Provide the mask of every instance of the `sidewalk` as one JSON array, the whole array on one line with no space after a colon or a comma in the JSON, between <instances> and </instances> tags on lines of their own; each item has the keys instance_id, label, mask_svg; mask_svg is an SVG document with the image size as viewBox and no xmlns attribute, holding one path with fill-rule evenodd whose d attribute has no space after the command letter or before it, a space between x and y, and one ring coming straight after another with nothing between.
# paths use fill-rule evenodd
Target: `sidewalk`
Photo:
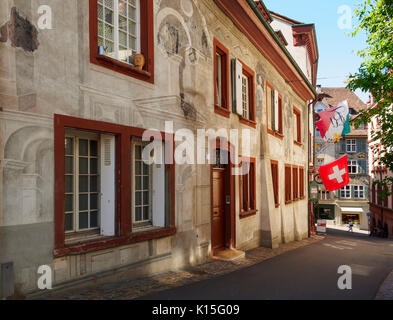
<instances>
[{"instance_id":1,"label":"sidewalk","mask_svg":"<svg viewBox=\"0 0 393 320\"><path fill-rule=\"evenodd\" d=\"M348 231L348 227L346 226L330 225L326 225L327 229L332 229L344 231ZM360 230L359 228L355 227L353 227L353 232L355 233L359 233L369 235L369 231L365 230Z\"/></svg>"},{"instance_id":2,"label":"sidewalk","mask_svg":"<svg viewBox=\"0 0 393 320\"><path fill-rule=\"evenodd\" d=\"M379 290L377 295L375 299L378 300L393 300L393 270L388 277L385 280Z\"/></svg>"},{"instance_id":3,"label":"sidewalk","mask_svg":"<svg viewBox=\"0 0 393 320\"><path fill-rule=\"evenodd\" d=\"M69 289L62 291L56 291L41 296L27 297L27 299L67 300L127 300L175 287L182 286L195 282L209 279L229 273L255 264L282 254L291 250L310 245L324 239L324 236L316 236L303 240L280 245L278 249L272 249L260 247L247 252L244 258L234 261L229 261L211 260L201 265L182 270L169 272L150 276L139 279L106 284L93 287L75 290Z\"/></svg>"}]
</instances>

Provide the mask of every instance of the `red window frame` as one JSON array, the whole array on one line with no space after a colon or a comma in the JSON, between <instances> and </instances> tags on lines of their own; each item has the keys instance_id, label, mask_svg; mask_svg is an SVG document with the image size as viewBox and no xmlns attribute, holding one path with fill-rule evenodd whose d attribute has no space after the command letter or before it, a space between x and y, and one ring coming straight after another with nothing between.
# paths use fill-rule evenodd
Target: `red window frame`
<instances>
[{"instance_id":1,"label":"red window frame","mask_svg":"<svg viewBox=\"0 0 393 320\"><path fill-rule=\"evenodd\" d=\"M296 118L297 133L297 137L294 137L294 143L299 146L303 145L302 144L301 123L301 111L295 107L293 107L293 113Z\"/></svg>"},{"instance_id":2,"label":"red window frame","mask_svg":"<svg viewBox=\"0 0 393 320\"><path fill-rule=\"evenodd\" d=\"M266 116L267 124L266 129L267 127L267 133L281 139L283 139L284 134L283 133L283 113L282 98L281 94L278 94L278 110L279 128L275 131L269 128L269 123L271 120L270 118L269 120L268 100L270 98L268 94L267 93L267 89L266 90ZM266 88L268 88L270 88L274 93L274 88L267 80L266 83ZM275 102L273 100L273 108Z\"/></svg>"},{"instance_id":3,"label":"red window frame","mask_svg":"<svg viewBox=\"0 0 393 320\"><path fill-rule=\"evenodd\" d=\"M54 143L55 189L54 193L55 203L54 226L55 224L55 244L53 253L55 257L69 254L86 252L124 245L172 235L176 233L175 220L175 170L174 159L166 166L171 175L170 184L170 226L166 228L161 228L156 230L137 233L131 233L131 141L131 137L142 137L144 129L131 127L99 121L90 120L55 114L54 117ZM66 244L64 227L65 219L64 211L65 177L64 173L65 169L65 150L64 146L65 132L65 128L72 128L80 130L86 130L99 133L108 133L116 136L116 178L116 225L115 236L96 239L86 242L75 244ZM164 143L169 143L171 148L174 149L174 135L161 132Z\"/></svg>"},{"instance_id":4,"label":"red window frame","mask_svg":"<svg viewBox=\"0 0 393 320\"><path fill-rule=\"evenodd\" d=\"M244 199L248 199L248 189L246 188L246 184L242 183L239 176L239 199L242 199L242 201L239 201L240 218L248 217L257 213L256 206L256 175L255 162L256 164L255 158L249 157L241 157L241 161L246 162L250 164L249 173L243 176L243 181L247 181L247 184L250 183L250 188L251 192L250 197L250 204L246 203L246 210L244 206Z\"/></svg>"},{"instance_id":5,"label":"red window frame","mask_svg":"<svg viewBox=\"0 0 393 320\"><path fill-rule=\"evenodd\" d=\"M213 42L214 50L214 101L215 113L219 114L228 118L230 117L229 91L229 52L227 48L223 45L215 38ZM218 53L221 57L221 65L222 69L221 76L222 90L221 94L225 102L224 105L220 106L217 101L217 88L216 84L217 70L216 54Z\"/></svg>"},{"instance_id":6,"label":"red window frame","mask_svg":"<svg viewBox=\"0 0 393 320\"><path fill-rule=\"evenodd\" d=\"M288 204L292 203L292 166L287 164L285 166L285 203Z\"/></svg>"},{"instance_id":7,"label":"red window frame","mask_svg":"<svg viewBox=\"0 0 393 320\"><path fill-rule=\"evenodd\" d=\"M243 118L245 117L240 116L240 123L247 125L253 128L256 128L255 113L255 72L241 61L242 60L238 60L241 62L243 71L243 75L247 77L249 82L248 86L249 92L249 115L250 115L249 119Z\"/></svg>"},{"instance_id":8,"label":"red window frame","mask_svg":"<svg viewBox=\"0 0 393 320\"><path fill-rule=\"evenodd\" d=\"M140 12L141 36L141 52L145 58L145 65L142 70L128 64L106 56L104 55L100 55L98 51L98 0L89 0L89 14L90 52L90 62L103 67L150 83L154 83L154 19L153 15L154 9L154 5L153 0L140 0Z\"/></svg>"},{"instance_id":9,"label":"red window frame","mask_svg":"<svg viewBox=\"0 0 393 320\"><path fill-rule=\"evenodd\" d=\"M293 188L293 201L295 201L299 200L299 184L298 166L292 166L292 181L293 185L292 190Z\"/></svg>"},{"instance_id":10,"label":"red window frame","mask_svg":"<svg viewBox=\"0 0 393 320\"><path fill-rule=\"evenodd\" d=\"M299 167L299 172L298 170L299 178L299 197L302 201L305 197L304 188L304 167Z\"/></svg>"},{"instance_id":11,"label":"red window frame","mask_svg":"<svg viewBox=\"0 0 393 320\"><path fill-rule=\"evenodd\" d=\"M275 206L277 209L280 205L279 198L279 172L278 161L272 160L271 161L271 168L272 178L273 190Z\"/></svg>"}]
</instances>

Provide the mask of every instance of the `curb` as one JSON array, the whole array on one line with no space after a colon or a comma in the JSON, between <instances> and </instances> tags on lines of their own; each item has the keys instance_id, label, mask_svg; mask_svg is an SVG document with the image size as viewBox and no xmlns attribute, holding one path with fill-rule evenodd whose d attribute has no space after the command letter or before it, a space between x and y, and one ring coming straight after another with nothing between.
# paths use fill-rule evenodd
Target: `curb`
<instances>
[{"instance_id":1,"label":"curb","mask_svg":"<svg viewBox=\"0 0 393 320\"><path fill-rule=\"evenodd\" d=\"M393 300L393 270L384 281L381 286L375 298L375 300Z\"/></svg>"}]
</instances>

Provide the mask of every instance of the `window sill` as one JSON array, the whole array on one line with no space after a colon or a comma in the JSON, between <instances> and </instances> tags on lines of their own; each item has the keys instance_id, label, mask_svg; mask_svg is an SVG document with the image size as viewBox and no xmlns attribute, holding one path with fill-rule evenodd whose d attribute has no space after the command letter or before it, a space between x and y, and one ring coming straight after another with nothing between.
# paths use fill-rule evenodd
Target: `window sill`
<instances>
[{"instance_id":1,"label":"window sill","mask_svg":"<svg viewBox=\"0 0 393 320\"><path fill-rule=\"evenodd\" d=\"M287 201L286 200L285 205L288 205L292 203L294 201L290 200L292 201Z\"/></svg>"},{"instance_id":2,"label":"window sill","mask_svg":"<svg viewBox=\"0 0 393 320\"><path fill-rule=\"evenodd\" d=\"M239 119L240 123L241 123L251 127L255 129L256 127L256 123L255 121L244 118L241 116L239 116L240 120Z\"/></svg>"},{"instance_id":3,"label":"window sill","mask_svg":"<svg viewBox=\"0 0 393 320\"><path fill-rule=\"evenodd\" d=\"M275 204L275 208L279 208L280 206L280 204Z\"/></svg>"},{"instance_id":4,"label":"window sill","mask_svg":"<svg viewBox=\"0 0 393 320\"><path fill-rule=\"evenodd\" d=\"M281 133L274 131L270 129L268 129L268 133L273 136L277 138L282 140L284 137L285 136Z\"/></svg>"},{"instance_id":5,"label":"window sill","mask_svg":"<svg viewBox=\"0 0 393 320\"><path fill-rule=\"evenodd\" d=\"M251 211L244 212L244 211L240 213L239 218L242 219L256 215L256 213L259 211L255 210L249 210Z\"/></svg>"},{"instance_id":6,"label":"window sill","mask_svg":"<svg viewBox=\"0 0 393 320\"><path fill-rule=\"evenodd\" d=\"M169 228L160 228L146 231L142 231L132 234L128 236L114 237L101 237L82 242L64 244L66 245L62 248L57 248L53 250L53 254L55 257L59 257L67 255L73 255L95 251L126 245L149 240L161 238L165 237L170 236L176 233L176 227L171 227Z\"/></svg>"},{"instance_id":7,"label":"window sill","mask_svg":"<svg viewBox=\"0 0 393 320\"><path fill-rule=\"evenodd\" d=\"M296 141L294 141L294 144L300 147L301 147L304 145L300 142Z\"/></svg>"},{"instance_id":8,"label":"window sill","mask_svg":"<svg viewBox=\"0 0 393 320\"><path fill-rule=\"evenodd\" d=\"M217 105L215 105L214 109L215 113L225 117L228 118L230 118L230 112L227 108Z\"/></svg>"},{"instance_id":9,"label":"window sill","mask_svg":"<svg viewBox=\"0 0 393 320\"><path fill-rule=\"evenodd\" d=\"M145 70L141 70L133 66L115 59L109 57L104 55L97 54L92 60L92 62L98 65L112 70L121 73L147 82L154 83L154 79L152 73Z\"/></svg>"}]
</instances>

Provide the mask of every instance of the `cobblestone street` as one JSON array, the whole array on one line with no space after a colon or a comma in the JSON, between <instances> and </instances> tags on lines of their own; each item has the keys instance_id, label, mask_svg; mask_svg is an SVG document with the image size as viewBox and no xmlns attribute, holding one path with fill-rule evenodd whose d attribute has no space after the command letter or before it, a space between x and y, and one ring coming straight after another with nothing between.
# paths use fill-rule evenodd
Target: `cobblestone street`
<instances>
[{"instance_id":1,"label":"cobblestone street","mask_svg":"<svg viewBox=\"0 0 393 320\"><path fill-rule=\"evenodd\" d=\"M30 299L77 300L106 300L110 299L123 300L134 299L146 295L172 288L182 286L200 281L214 278L255 264L290 251L312 244L325 238L322 236L312 236L311 238L280 245L278 249L270 249L261 247L246 252L245 258L233 261L229 261L211 260L204 264L182 270L164 273L138 279L112 283L81 289L68 289L55 292L41 296L30 297Z\"/></svg>"}]
</instances>

